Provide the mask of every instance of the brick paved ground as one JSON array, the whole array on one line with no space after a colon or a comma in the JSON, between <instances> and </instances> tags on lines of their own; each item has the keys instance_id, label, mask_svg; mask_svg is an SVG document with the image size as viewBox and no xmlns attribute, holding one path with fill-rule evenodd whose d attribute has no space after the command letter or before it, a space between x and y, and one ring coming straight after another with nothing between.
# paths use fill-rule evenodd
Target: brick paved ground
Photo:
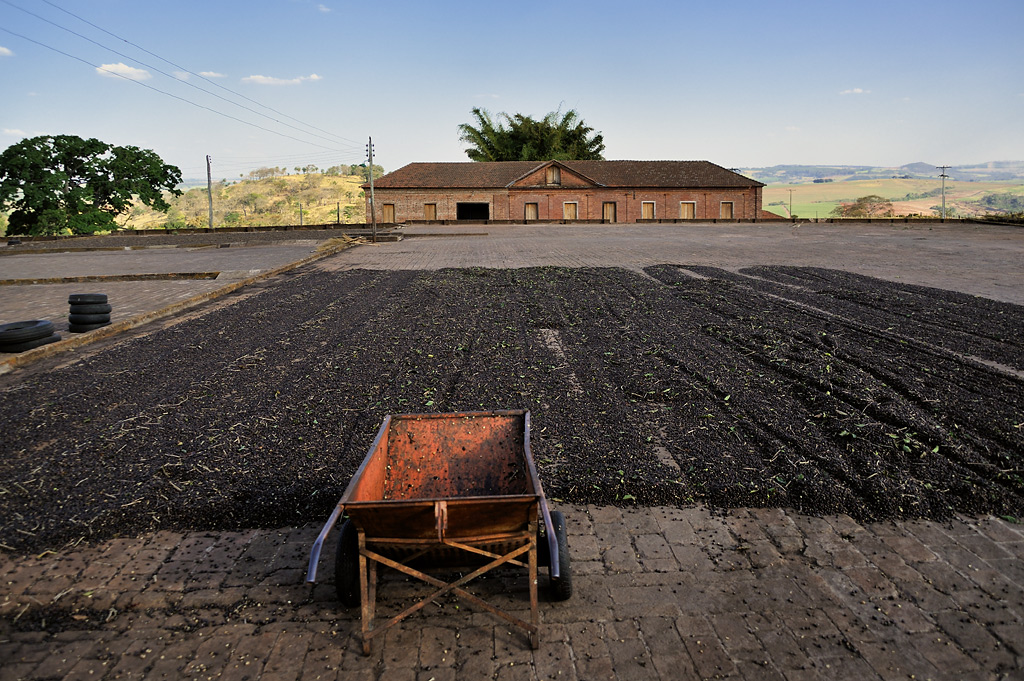
<instances>
[{"instance_id":1,"label":"brick paved ground","mask_svg":"<svg viewBox=\"0 0 1024 681\"><path fill-rule=\"evenodd\" d=\"M486 237L440 238L418 237L345 252L330 262L340 266L380 269L435 269L445 267L601 266L642 267L658 264L697 264L729 268L779 264L836 268L900 282L945 288L1024 305L1024 229L985 225L902 224L757 223L753 224L547 225L520 226L482 225L452 226L415 226L400 230L409 235L432 234L488 233Z\"/></svg>"},{"instance_id":2,"label":"brick paved ground","mask_svg":"<svg viewBox=\"0 0 1024 681\"><path fill-rule=\"evenodd\" d=\"M452 599L442 599L375 642L369 658L360 653L357 612L338 608L331 585L332 558L322 560L323 584L303 583L307 552L319 527L178 535L168 531L30 559L0 558L0 677L7 679L232 678L267 679L761 679L968 679L1021 678L1024 673L1024 528L991 518L950 522L861 525L844 516L816 518L775 510L741 510L722 517L702 507L631 510L566 506L576 594L568 602L541 602L542 642L539 651L530 650L524 635L491 616ZM484 581L475 591L523 617L529 611L525 575L511 571ZM392 615L422 588L391 576L380 586L381 615Z\"/></svg>"},{"instance_id":3,"label":"brick paved ground","mask_svg":"<svg viewBox=\"0 0 1024 681\"><path fill-rule=\"evenodd\" d=\"M17 280L66 277L175 273L221 273L217 279L137 280L0 286L0 323L36 319L53 321L56 331L67 338L69 306L67 301L70 293L93 292L106 293L112 306L111 321L118 322L220 289L237 280L282 266L308 256L315 251L318 241L303 240L271 245L247 246L236 244L228 248L151 248L128 251L102 251L7 255L0 257L0 280ZM0 359L9 355L0 352Z\"/></svg>"},{"instance_id":4,"label":"brick paved ground","mask_svg":"<svg viewBox=\"0 0 1024 681\"><path fill-rule=\"evenodd\" d=\"M330 557L321 566L324 583L311 587L302 581L307 551L319 527L188 534L161 533L32 557L0 554L0 679L224 678L229 679L693 679L1011 679L1024 677L1024 529L994 518L861 525L846 517L813 518L775 510L741 510L724 516L700 507L629 510L600 507L567 507L577 595L566 603L542 603L542 647L531 652L522 635L466 605L445 598L376 642L371 657L358 654L356 613L340 610L333 598ZM876 225L756 225L509 227L487 226L408 228L408 233L491 233L487 236L421 237L349 250L313 266L329 269L556 265L565 266L639 266L667 262L739 267L760 263L834 267L899 281L937 286L1024 304L1024 231L966 226L895 227ZM525 611L525 581L513 575L484 581L479 590L512 610ZM140 310L160 306L177 294L170 282L132 282L124 292ZM395 612L414 587L391 576L382 587L383 613ZM32 287L3 287L0 313L20 295ZM27 308L42 316L45 303L38 299ZM64 307L67 289L50 287ZM228 261L231 270L250 269L239 261ZM254 250L228 248L218 256Z\"/></svg>"}]
</instances>

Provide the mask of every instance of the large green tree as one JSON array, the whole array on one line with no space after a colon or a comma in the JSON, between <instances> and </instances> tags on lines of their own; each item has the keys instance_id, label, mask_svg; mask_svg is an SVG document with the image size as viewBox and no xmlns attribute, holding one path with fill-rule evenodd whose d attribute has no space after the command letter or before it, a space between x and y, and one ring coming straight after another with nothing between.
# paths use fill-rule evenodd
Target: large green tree
<instances>
[{"instance_id":1,"label":"large green tree","mask_svg":"<svg viewBox=\"0 0 1024 681\"><path fill-rule=\"evenodd\" d=\"M458 126L460 140L470 145L466 152L472 161L489 161L602 160L604 148L603 136L584 123L575 110L550 112L539 120L519 113L512 115L503 112L494 117L487 110L475 107L471 111L475 124L465 123Z\"/></svg>"},{"instance_id":2,"label":"large green tree","mask_svg":"<svg viewBox=\"0 0 1024 681\"><path fill-rule=\"evenodd\" d=\"M155 152L131 146L117 147L92 138L88 139L68 135L31 137L9 147L0 156L0 209L11 211L7 232L12 235L37 235L58 234L67 230L77 235L115 228L117 216L130 210L134 199L164 213L171 208L162 195L165 190L179 196L181 192L175 188L181 181L181 170L165 163Z\"/></svg>"}]
</instances>

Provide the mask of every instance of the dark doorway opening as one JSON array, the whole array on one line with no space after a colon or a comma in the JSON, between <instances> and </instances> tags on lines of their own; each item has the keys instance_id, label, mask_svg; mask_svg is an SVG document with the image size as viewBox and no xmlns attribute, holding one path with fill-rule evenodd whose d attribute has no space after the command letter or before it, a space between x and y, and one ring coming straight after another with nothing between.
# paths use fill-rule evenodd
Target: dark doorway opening
<instances>
[{"instance_id":1,"label":"dark doorway opening","mask_svg":"<svg viewBox=\"0 0 1024 681\"><path fill-rule=\"evenodd\" d=\"M456 210L456 216L457 220L481 220L485 221L489 219L489 203L457 203Z\"/></svg>"}]
</instances>

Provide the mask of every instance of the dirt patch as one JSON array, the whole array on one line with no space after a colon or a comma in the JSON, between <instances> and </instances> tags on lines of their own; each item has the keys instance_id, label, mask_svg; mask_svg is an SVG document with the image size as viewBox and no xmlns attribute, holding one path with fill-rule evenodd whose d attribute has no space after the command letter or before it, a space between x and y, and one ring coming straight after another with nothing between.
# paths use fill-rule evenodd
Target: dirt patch
<instances>
[{"instance_id":1,"label":"dirt patch","mask_svg":"<svg viewBox=\"0 0 1024 681\"><path fill-rule=\"evenodd\" d=\"M705 503L722 506L786 506L808 513L846 512L861 520L908 517L944 518L955 512L1020 516L1024 510L1024 416L1019 399L1024 382L1011 372L983 364L967 355L1024 371L1024 308L934 289L904 286L830 270L763 267L743 274L684 264L699 280L667 264L640 273L617 269L562 269L300 272L196 319L126 341L45 374L4 377L0 399L5 431L0 447L0 544L18 553L164 528L205 530L294 525L325 518L363 457L385 413L512 408L533 410L533 449L547 496L573 503L639 505Z\"/></svg>"}]
</instances>

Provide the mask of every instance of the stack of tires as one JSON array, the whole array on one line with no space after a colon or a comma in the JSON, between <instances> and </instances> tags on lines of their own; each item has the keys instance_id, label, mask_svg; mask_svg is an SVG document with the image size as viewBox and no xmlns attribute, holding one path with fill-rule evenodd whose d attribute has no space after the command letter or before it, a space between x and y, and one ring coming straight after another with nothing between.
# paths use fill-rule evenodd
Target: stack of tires
<instances>
[{"instance_id":1,"label":"stack of tires","mask_svg":"<svg viewBox=\"0 0 1024 681\"><path fill-rule=\"evenodd\" d=\"M107 295L96 293L70 294L68 301L70 306L69 323L69 332L74 333L81 333L97 329L110 324L110 314L112 307L107 301Z\"/></svg>"},{"instance_id":2,"label":"stack of tires","mask_svg":"<svg viewBox=\"0 0 1024 681\"><path fill-rule=\"evenodd\" d=\"M0 325L0 353L19 353L61 340L60 334L54 334L54 326L52 322L44 320L33 320L9 323Z\"/></svg>"}]
</instances>

